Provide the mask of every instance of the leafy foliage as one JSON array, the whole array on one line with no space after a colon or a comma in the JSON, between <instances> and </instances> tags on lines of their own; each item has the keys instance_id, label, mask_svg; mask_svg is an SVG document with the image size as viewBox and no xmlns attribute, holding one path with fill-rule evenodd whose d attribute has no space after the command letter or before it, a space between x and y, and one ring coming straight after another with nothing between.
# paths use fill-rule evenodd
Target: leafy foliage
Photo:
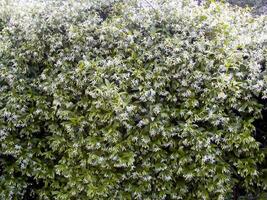
<instances>
[{"instance_id":1,"label":"leafy foliage","mask_svg":"<svg viewBox=\"0 0 267 200\"><path fill-rule=\"evenodd\" d=\"M259 143L255 138L254 121L260 118L263 105L259 100L267 97L265 68L267 55L266 51L267 21L265 16L254 17L244 10L230 7L221 3L215 2L198 6L195 1L141 1L81 1L21 1L1 1L0 14L0 66L0 170L0 195L1 199L109 199L225 199L231 195L236 186L248 192L257 193L265 187L261 177L262 171L259 167L265 158Z\"/></svg>"}]
</instances>

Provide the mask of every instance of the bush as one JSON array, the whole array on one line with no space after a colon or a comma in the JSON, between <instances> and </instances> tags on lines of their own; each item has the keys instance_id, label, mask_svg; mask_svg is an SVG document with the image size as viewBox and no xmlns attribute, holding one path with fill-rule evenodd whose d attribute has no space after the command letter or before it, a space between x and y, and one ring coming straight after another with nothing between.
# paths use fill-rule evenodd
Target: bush
<instances>
[{"instance_id":1,"label":"bush","mask_svg":"<svg viewBox=\"0 0 267 200\"><path fill-rule=\"evenodd\" d=\"M1 170L0 183L0 199L204 199L225 199L234 195L235 188L252 193L256 193L263 189L260 165L264 159L260 142L255 139L254 121L260 118L263 105L260 100L267 97L265 69L266 61L266 16L254 18L247 11L235 8L219 3L212 3L199 6L193 1L141 1L95 1L23 1L1 1L0 22L1 31L0 38L0 161Z\"/></svg>"}]
</instances>

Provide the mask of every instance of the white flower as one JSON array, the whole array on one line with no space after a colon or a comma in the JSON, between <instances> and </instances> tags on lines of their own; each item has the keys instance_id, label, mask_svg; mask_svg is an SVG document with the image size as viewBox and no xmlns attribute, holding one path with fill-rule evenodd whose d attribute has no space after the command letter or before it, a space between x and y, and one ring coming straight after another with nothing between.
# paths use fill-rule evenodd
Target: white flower
<instances>
[{"instance_id":1,"label":"white flower","mask_svg":"<svg viewBox=\"0 0 267 200\"><path fill-rule=\"evenodd\" d=\"M221 92L218 94L218 98L221 99L225 99L227 96L224 92Z\"/></svg>"}]
</instances>

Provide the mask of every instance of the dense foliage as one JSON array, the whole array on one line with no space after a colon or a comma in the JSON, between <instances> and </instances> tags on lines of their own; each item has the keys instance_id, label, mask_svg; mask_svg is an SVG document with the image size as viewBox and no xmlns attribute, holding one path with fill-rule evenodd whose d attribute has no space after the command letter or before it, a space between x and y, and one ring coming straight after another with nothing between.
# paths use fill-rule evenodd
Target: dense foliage
<instances>
[{"instance_id":1,"label":"dense foliage","mask_svg":"<svg viewBox=\"0 0 267 200\"><path fill-rule=\"evenodd\" d=\"M0 0L0 15L0 199L84 199L225 199L234 197L236 189L249 193L258 193L264 189L262 164L264 160L263 144L256 140L254 123L256 119L260 119L264 100L267 96L265 67L267 54L266 49L267 21L265 16L254 17L246 11L215 2L198 6L195 1L160 0L151 2L144 0L129 1L125 0L117 1L98 0L92 1L56 0L38 1Z\"/></svg>"}]
</instances>

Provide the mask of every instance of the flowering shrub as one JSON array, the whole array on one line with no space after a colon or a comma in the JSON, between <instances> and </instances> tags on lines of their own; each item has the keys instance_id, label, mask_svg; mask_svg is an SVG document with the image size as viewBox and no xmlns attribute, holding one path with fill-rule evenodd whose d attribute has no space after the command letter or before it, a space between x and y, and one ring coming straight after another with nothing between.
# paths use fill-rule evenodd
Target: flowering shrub
<instances>
[{"instance_id":1,"label":"flowering shrub","mask_svg":"<svg viewBox=\"0 0 267 200\"><path fill-rule=\"evenodd\" d=\"M267 97L265 68L267 55L266 46L267 21L265 16L254 18L246 11L215 2L198 6L195 1L188 0L148 1L144 0L132 1L120 0L68 1L25 1L13 0L0 2L0 142L0 199L195 199L225 199L231 196L237 186L242 190L253 193L263 189L260 165L264 159L260 144L255 138L255 129L253 122L261 117L261 112L264 106L260 100Z\"/></svg>"}]
</instances>

